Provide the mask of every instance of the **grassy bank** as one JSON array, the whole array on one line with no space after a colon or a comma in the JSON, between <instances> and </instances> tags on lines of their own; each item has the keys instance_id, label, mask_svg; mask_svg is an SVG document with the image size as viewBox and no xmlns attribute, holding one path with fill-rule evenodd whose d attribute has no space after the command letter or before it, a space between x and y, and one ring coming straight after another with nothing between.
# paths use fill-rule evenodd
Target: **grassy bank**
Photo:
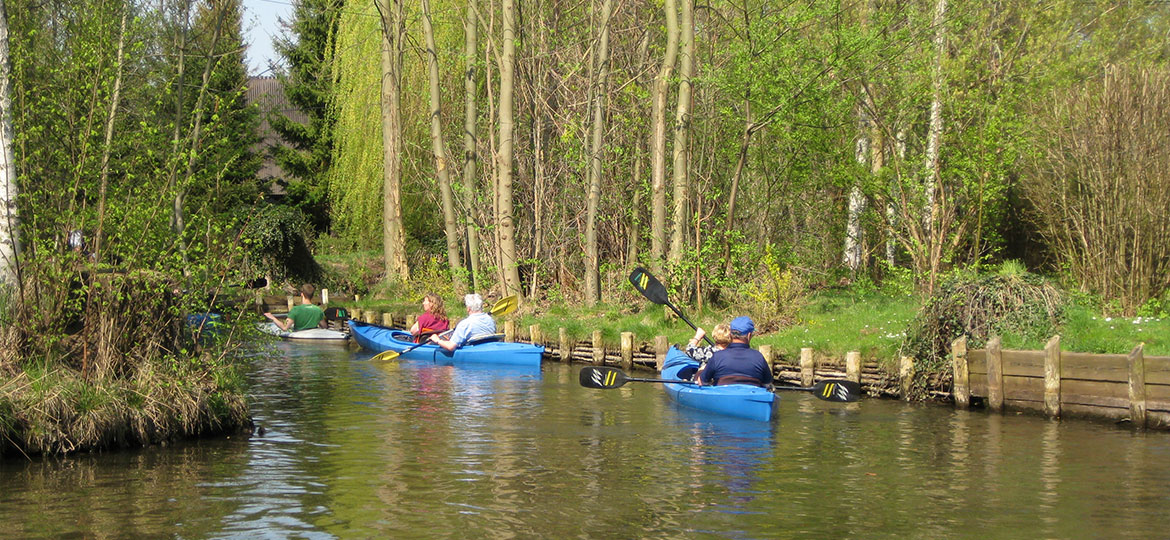
<instances>
[{"instance_id":1,"label":"grassy bank","mask_svg":"<svg viewBox=\"0 0 1170 540\"><path fill-rule=\"evenodd\" d=\"M807 305L800 311L795 324L758 335L752 345L772 345L775 352L791 361L799 357L800 348L810 347L823 356L840 359L849 351L861 351L863 358L894 361L909 326L920 308L920 299L916 296L894 293L836 289L818 292L809 297ZM663 334L673 343L685 343L694 332L666 308L632 296L627 304L605 304L591 308L562 304L553 305L525 304L512 317L524 333L531 324L539 324L546 335L555 339L558 328L564 328L571 340L589 340L594 330L601 330L604 341L617 346L621 332L634 332L642 341ZM1064 350L1091 353L1127 353L1140 342L1148 355L1170 355L1170 318L1117 318L1101 316L1097 308L1084 302L1069 304L1059 330ZM696 310L686 305L679 307L694 323L707 329L741 314L733 308ZM356 307L403 314L420 312L420 307L414 301L391 301L365 300ZM1045 342L1004 334L1003 341L1005 348L1042 349ZM449 315L455 318L463 316L460 302L454 297L447 299Z\"/></svg>"}]
</instances>

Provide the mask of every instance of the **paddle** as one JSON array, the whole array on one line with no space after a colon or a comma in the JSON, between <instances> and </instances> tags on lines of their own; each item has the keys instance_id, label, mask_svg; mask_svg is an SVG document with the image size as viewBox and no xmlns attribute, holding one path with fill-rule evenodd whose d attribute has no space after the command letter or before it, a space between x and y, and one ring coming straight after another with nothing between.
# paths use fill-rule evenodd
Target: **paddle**
<instances>
[{"instance_id":1,"label":"paddle","mask_svg":"<svg viewBox=\"0 0 1170 540\"><path fill-rule=\"evenodd\" d=\"M598 389L607 389L618 388L629 382L668 383L698 385L692 381L640 378L630 377L617 368L609 367L586 366L580 371L579 382L583 387ZM777 391L783 390L804 391L813 393L817 398L832 402L857 402L860 398L860 385L852 381L840 380L825 380L808 387L777 386L773 389Z\"/></svg>"},{"instance_id":2,"label":"paddle","mask_svg":"<svg viewBox=\"0 0 1170 540\"><path fill-rule=\"evenodd\" d=\"M518 306L518 300L517 296L513 295L501 299L494 304L487 314L494 317L510 314L516 310ZM371 358L371 360L386 361L393 360L402 355L416 349L430 342L428 341L421 342L402 351L395 351L391 350L382 352ZM443 333L448 334L454 330Z\"/></svg>"},{"instance_id":3,"label":"paddle","mask_svg":"<svg viewBox=\"0 0 1170 540\"><path fill-rule=\"evenodd\" d=\"M693 329L698 330L697 326L692 322L674 305L668 300L666 288L652 275L648 271L641 267L637 267L629 276L629 281L637 290L653 303L669 307ZM714 345L714 343L706 334L703 339L710 345Z\"/></svg>"}]
</instances>

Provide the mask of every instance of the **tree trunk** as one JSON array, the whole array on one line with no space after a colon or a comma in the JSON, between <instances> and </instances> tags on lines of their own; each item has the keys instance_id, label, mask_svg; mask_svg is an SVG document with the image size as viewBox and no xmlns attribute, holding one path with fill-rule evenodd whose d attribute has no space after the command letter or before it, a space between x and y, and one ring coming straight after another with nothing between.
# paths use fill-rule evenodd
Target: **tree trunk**
<instances>
[{"instance_id":1,"label":"tree trunk","mask_svg":"<svg viewBox=\"0 0 1170 540\"><path fill-rule=\"evenodd\" d=\"M473 291L479 289L479 245L478 228L475 218L477 150L477 106L476 102L477 92L476 77L477 29L476 0L469 0L464 21L465 37L465 65L464 84L465 98L463 184L463 200L465 211L467 254L471 287Z\"/></svg>"},{"instance_id":2,"label":"tree trunk","mask_svg":"<svg viewBox=\"0 0 1170 540\"><path fill-rule=\"evenodd\" d=\"M590 154L589 182L587 204L586 231L585 235L587 266L585 274L585 301L587 306L593 306L601 299L599 270L600 264L597 238L596 223L601 194L602 159L603 135L605 131L604 114L608 90L609 38L608 26L613 7L613 0L604 0L600 23L600 34L597 47L594 91L592 136Z\"/></svg>"},{"instance_id":3,"label":"tree trunk","mask_svg":"<svg viewBox=\"0 0 1170 540\"><path fill-rule=\"evenodd\" d=\"M382 31L382 52L381 113L383 136L383 238L385 278L387 282L405 282L410 276L405 254L405 237L401 206L401 176L402 132L400 102L400 90L402 59L403 21L403 9L401 0L374 0L380 15Z\"/></svg>"},{"instance_id":4,"label":"tree trunk","mask_svg":"<svg viewBox=\"0 0 1170 540\"><path fill-rule=\"evenodd\" d=\"M18 257L20 250L19 235L19 223L16 204L17 194L15 159L12 147L13 137L11 107L11 64L9 60L9 35L6 12L6 2L0 0L0 288L16 287L19 277Z\"/></svg>"},{"instance_id":5,"label":"tree trunk","mask_svg":"<svg viewBox=\"0 0 1170 540\"><path fill-rule=\"evenodd\" d=\"M673 129L673 216L671 239L668 258L672 267L678 265L682 258L687 230L690 155L689 148L689 141L692 95L692 77L694 66L694 31L693 14L694 0L682 0L681 55L679 59L679 88L676 113Z\"/></svg>"},{"instance_id":6,"label":"tree trunk","mask_svg":"<svg viewBox=\"0 0 1170 540\"><path fill-rule=\"evenodd\" d=\"M436 176L440 191L445 228L448 260L449 267L455 291L462 292L466 290L465 274L460 259L460 248L454 203L445 142L442 132L439 77L439 68L431 17L430 0L421 0L423 15L422 20L427 50L429 69L430 118L432 149L435 162Z\"/></svg>"},{"instance_id":7,"label":"tree trunk","mask_svg":"<svg viewBox=\"0 0 1170 540\"><path fill-rule=\"evenodd\" d=\"M650 266L656 273L661 273L666 243L666 198L665 177L666 127L665 111L670 79L672 75L678 52L679 29L678 16L675 0L665 0L666 36L667 40L662 65L652 87L652 141L650 149L652 158L651 201L652 209Z\"/></svg>"},{"instance_id":8,"label":"tree trunk","mask_svg":"<svg viewBox=\"0 0 1170 540\"><path fill-rule=\"evenodd\" d=\"M927 293L932 292L941 264L942 232L938 226L940 211L936 190L940 188L939 156L943 126L942 111L942 96L945 82L942 70L942 63L946 47L945 20L948 0L937 0L933 23L935 32L933 40L935 55L932 65L932 97L925 165L924 183L926 198L924 213L926 250L928 267L924 269L928 277L926 288Z\"/></svg>"},{"instance_id":9,"label":"tree trunk","mask_svg":"<svg viewBox=\"0 0 1170 540\"><path fill-rule=\"evenodd\" d=\"M114 125L119 104L123 73L125 36L129 6L124 5L121 17L119 39L116 60L116 76L104 133L104 146L101 161L99 188L99 198L97 210L98 223L94 236L94 243L93 252L96 260L100 260L100 256L103 234L109 172L110 152L114 129Z\"/></svg>"},{"instance_id":10,"label":"tree trunk","mask_svg":"<svg viewBox=\"0 0 1170 540\"><path fill-rule=\"evenodd\" d=\"M745 166L750 143L754 127L749 89L744 101L745 115L745 125L738 152L738 156L729 191L727 212L723 235L723 276L729 276L733 268L732 256L730 248L732 239L731 231L734 231L734 223L739 186Z\"/></svg>"},{"instance_id":11,"label":"tree trunk","mask_svg":"<svg viewBox=\"0 0 1170 540\"><path fill-rule=\"evenodd\" d=\"M503 275L506 295L522 295L518 269L513 210L512 176L513 162L513 99L515 60L515 11L514 0L503 0L502 5L503 33L503 43L500 59L499 131L498 168L498 194L497 227L499 232L500 254L500 264Z\"/></svg>"},{"instance_id":12,"label":"tree trunk","mask_svg":"<svg viewBox=\"0 0 1170 540\"><path fill-rule=\"evenodd\" d=\"M844 246L843 261L851 276L855 278L862 265L862 236L861 215L865 207L865 198L859 183L854 183L850 190L848 205ZM861 170L867 163L870 150L870 127L871 123L865 106L859 103L857 107L858 121L858 137L855 148L855 159ZM864 90L861 90L861 100L865 99Z\"/></svg>"}]
</instances>

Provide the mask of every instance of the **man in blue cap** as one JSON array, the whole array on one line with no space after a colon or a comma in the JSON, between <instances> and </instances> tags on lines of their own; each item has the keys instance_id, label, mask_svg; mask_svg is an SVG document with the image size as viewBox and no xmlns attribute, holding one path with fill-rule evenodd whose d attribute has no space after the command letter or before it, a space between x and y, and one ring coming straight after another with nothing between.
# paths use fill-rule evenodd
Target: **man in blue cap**
<instances>
[{"instance_id":1,"label":"man in blue cap","mask_svg":"<svg viewBox=\"0 0 1170 540\"><path fill-rule=\"evenodd\" d=\"M715 352L703 370L699 372L699 383L719 385L730 384L748 384L765 387L773 382L772 372L762 354L750 348L750 341L755 329L753 319L741 315L730 322L731 342L725 349Z\"/></svg>"}]
</instances>

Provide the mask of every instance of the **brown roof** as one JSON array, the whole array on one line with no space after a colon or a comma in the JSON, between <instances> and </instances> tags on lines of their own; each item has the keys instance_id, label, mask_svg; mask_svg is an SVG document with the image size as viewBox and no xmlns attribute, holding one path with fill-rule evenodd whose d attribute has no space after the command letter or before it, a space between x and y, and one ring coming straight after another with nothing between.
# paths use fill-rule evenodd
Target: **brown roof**
<instances>
[{"instance_id":1,"label":"brown roof","mask_svg":"<svg viewBox=\"0 0 1170 540\"><path fill-rule=\"evenodd\" d=\"M247 104L258 103L261 113L259 132L262 140L253 149L264 156L264 162L257 176L264 180L274 180L285 177L284 173L269 154L267 149L280 143L278 135L273 131L268 122L267 116L270 111L276 111L296 122L304 123L308 121L307 116L289 103L283 91L283 84L278 78L271 76L256 76L249 77L246 95ZM282 195L285 191L274 182L271 188L273 193Z\"/></svg>"}]
</instances>

